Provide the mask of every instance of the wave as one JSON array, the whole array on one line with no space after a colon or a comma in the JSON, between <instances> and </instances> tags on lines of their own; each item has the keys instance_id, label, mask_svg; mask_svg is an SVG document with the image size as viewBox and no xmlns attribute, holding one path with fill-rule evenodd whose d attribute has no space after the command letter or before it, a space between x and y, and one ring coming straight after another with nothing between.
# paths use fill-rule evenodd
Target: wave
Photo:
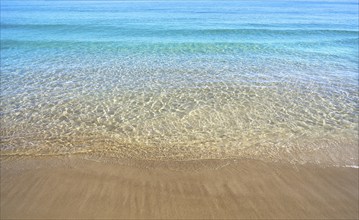
<instances>
[{"instance_id":1,"label":"wave","mask_svg":"<svg viewBox=\"0 0 359 220\"><path fill-rule=\"evenodd\" d=\"M200 50L205 49L208 51L213 51L217 52L245 50L255 51L272 50L285 50L289 48L299 49L304 48L319 48L322 46L328 47L329 46L352 46L356 47L359 41L359 38L345 38L341 39L308 41L297 41L281 43L271 43L265 42L261 43L255 42L220 42L222 41L214 42L209 41L195 42L141 42L143 41L135 42L129 42L124 40L112 41L105 41L97 40L93 41L79 40L11 40L6 39L1 40L1 49L20 48L50 48L79 49L88 47L89 49L102 50L110 49L114 50L125 49L138 49L163 50L169 49L170 50L184 50L188 49L192 52L200 51Z\"/></svg>"},{"instance_id":2,"label":"wave","mask_svg":"<svg viewBox=\"0 0 359 220\"><path fill-rule=\"evenodd\" d=\"M253 57L258 56L263 58L268 57L281 57L285 59L318 59L325 60L348 61L356 63L358 56L356 52L359 39L348 39L339 41L307 42L298 42L274 44L268 43L244 43L236 42L232 43L224 42L192 42L170 43L129 42L123 41L26 41L2 40L1 43L2 58L6 54L15 56L27 54L32 57L34 53L38 56L57 54L55 56L83 56L79 54L86 54L90 56L98 56L102 54L101 56L119 57L124 56L147 56L147 55L159 57L164 56L214 56L218 57L223 56L238 57Z\"/></svg>"},{"instance_id":3,"label":"wave","mask_svg":"<svg viewBox=\"0 0 359 220\"><path fill-rule=\"evenodd\" d=\"M292 29L288 28L284 29L272 28L248 28L250 27L242 28L212 28L206 29L194 28L174 29L170 29L161 26L153 27L146 26L140 27L130 27L126 25L99 25L77 24L72 25L68 24L19 24L3 23L0 27L4 30L10 30L8 29L16 30L53 32L54 31L71 31L76 33L87 32L94 32L103 34L127 36L145 36L149 35L156 36L172 36L205 35L213 35L211 36L220 35L254 35L258 36L269 35L276 35L285 36L296 35L300 36L305 35L305 36L312 35L352 35L350 36L358 35L358 30L332 29Z\"/></svg>"}]
</instances>

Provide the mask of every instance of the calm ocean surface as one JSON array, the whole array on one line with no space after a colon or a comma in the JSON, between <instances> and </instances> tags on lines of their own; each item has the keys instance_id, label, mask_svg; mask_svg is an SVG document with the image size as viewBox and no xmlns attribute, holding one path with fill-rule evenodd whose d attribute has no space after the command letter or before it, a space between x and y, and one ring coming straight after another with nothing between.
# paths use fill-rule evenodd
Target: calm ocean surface
<instances>
[{"instance_id":1,"label":"calm ocean surface","mask_svg":"<svg viewBox=\"0 0 359 220\"><path fill-rule=\"evenodd\" d=\"M1 155L59 155L78 154L142 159L181 160L217 158L248 158L295 163L316 163L339 166L358 164L358 4L357 0L327 1L323 0L285 1L107 1L15 1L1 0Z\"/></svg>"}]
</instances>

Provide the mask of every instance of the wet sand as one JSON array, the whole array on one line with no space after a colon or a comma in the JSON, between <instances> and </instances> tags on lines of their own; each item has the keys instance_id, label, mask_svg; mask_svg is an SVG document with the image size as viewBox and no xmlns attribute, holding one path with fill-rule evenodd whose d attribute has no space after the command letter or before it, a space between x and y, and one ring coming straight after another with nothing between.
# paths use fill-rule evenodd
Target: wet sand
<instances>
[{"instance_id":1,"label":"wet sand","mask_svg":"<svg viewBox=\"0 0 359 220\"><path fill-rule=\"evenodd\" d=\"M333 167L327 168L310 165L303 165L297 166L275 163L269 163L253 160L212 160L177 162L134 161L129 160L116 163L110 161L106 163L87 160L74 156L59 158L27 158L19 159L1 158L1 219L40 218L50 219L81 218L85 219L92 218L202 218L253 218L257 219L284 218L358 219L359 215L358 198L358 169Z\"/></svg>"}]
</instances>

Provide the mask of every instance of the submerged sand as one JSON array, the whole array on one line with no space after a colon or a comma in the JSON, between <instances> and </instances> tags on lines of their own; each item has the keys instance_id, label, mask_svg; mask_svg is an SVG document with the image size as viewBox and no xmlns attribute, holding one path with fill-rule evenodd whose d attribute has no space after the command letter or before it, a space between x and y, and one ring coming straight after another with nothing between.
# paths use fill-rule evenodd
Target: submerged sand
<instances>
[{"instance_id":1,"label":"submerged sand","mask_svg":"<svg viewBox=\"0 0 359 220\"><path fill-rule=\"evenodd\" d=\"M359 218L358 195L358 168L323 167L311 165L302 165L296 166L285 164L264 162L253 160L209 160L178 162L165 162L124 160L117 163L92 161L73 156L60 158L1 158L1 219L35 218L56 219L77 218L167 218L236 218L266 218L308 218L355 219Z\"/></svg>"}]
</instances>

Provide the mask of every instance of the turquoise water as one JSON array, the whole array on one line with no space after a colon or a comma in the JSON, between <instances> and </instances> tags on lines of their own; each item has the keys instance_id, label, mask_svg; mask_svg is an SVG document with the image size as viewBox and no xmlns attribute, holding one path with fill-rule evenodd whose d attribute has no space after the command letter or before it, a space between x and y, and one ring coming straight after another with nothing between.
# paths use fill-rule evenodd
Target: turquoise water
<instances>
[{"instance_id":1,"label":"turquoise water","mask_svg":"<svg viewBox=\"0 0 359 220\"><path fill-rule=\"evenodd\" d=\"M290 1L116 1L15 1L1 0L1 151L3 155L59 155L78 154L142 159L179 160L218 158L248 158L295 163L317 163L329 165L358 165L358 159L358 2L353 0L333 1L318 0Z\"/></svg>"}]
</instances>

